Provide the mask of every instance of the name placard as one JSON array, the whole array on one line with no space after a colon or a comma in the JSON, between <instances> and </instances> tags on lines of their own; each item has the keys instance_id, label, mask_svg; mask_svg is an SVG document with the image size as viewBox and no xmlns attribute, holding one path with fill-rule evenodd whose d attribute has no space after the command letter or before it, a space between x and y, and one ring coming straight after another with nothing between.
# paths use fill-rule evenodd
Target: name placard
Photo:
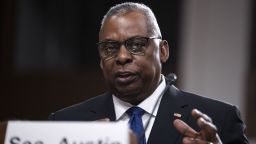
<instances>
[{"instance_id":1,"label":"name placard","mask_svg":"<svg viewBox=\"0 0 256 144\"><path fill-rule=\"evenodd\" d=\"M7 127L5 139L5 144L129 144L129 129L127 123L123 122L61 122L25 121L9 121Z\"/></svg>"}]
</instances>

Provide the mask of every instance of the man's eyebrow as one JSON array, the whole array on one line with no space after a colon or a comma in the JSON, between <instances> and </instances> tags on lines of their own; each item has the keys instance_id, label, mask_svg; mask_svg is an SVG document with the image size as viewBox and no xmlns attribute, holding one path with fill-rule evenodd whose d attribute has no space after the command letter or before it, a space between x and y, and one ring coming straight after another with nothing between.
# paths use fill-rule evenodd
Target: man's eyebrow
<instances>
[{"instance_id":1,"label":"man's eyebrow","mask_svg":"<svg viewBox=\"0 0 256 144\"><path fill-rule=\"evenodd\" d=\"M99 42L118 42L118 40L109 39L105 39L101 41Z\"/></svg>"}]
</instances>

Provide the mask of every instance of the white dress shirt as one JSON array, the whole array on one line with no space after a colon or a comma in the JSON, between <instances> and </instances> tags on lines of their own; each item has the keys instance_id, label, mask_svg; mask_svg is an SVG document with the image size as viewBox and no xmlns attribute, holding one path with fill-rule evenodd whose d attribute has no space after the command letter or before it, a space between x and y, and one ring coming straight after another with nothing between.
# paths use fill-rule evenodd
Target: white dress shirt
<instances>
[{"instance_id":1,"label":"white dress shirt","mask_svg":"<svg viewBox=\"0 0 256 144\"><path fill-rule=\"evenodd\" d=\"M161 94L164 90L166 86L166 84L165 79L163 75L161 75L161 82L154 92L147 98L138 105L137 106L141 108L145 111L144 116L143 114L142 119L144 127L145 129L146 124L150 118L151 115L151 119L147 128L145 132L146 142L148 141L148 138L154 122L157 114L160 102L162 97ZM113 95L113 100L116 117L116 120L119 121L126 121L128 124L129 118L129 116L125 113L129 108L133 106L129 103L125 102ZM154 109L155 106L155 111Z\"/></svg>"}]
</instances>

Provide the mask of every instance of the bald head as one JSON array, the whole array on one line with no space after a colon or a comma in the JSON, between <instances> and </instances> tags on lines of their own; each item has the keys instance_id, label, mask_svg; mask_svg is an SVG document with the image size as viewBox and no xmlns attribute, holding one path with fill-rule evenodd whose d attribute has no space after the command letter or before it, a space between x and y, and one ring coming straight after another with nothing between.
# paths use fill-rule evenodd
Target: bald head
<instances>
[{"instance_id":1,"label":"bald head","mask_svg":"<svg viewBox=\"0 0 256 144\"><path fill-rule=\"evenodd\" d=\"M143 4L138 3L126 2L125 2L112 7L106 14L103 19L101 24L100 33L99 32L100 36L104 25L107 20L114 16L119 17L120 17L132 12L138 12L145 16L146 20L146 22L148 33L159 37L162 37L161 32L154 14L151 9L147 6Z\"/></svg>"}]
</instances>

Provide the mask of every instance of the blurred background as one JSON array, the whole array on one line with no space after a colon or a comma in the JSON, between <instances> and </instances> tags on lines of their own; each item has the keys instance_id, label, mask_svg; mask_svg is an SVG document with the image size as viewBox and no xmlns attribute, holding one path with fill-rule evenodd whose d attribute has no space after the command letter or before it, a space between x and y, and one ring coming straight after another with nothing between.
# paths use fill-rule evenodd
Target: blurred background
<instances>
[{"instance_id":1,"label":"blurred background","mask_svg":"<svg viewBox=\"0 0 256 144\"><path fill-rule=\"evenodd\" d=\"M1 22L0 31L0 121L13 120L47 120L48 115L52 112L95 96L107 90L99 65L99 58L97 52L98 33L102 17L110 7L123 1L104 1L96 0L92 1L78 0L1 0L0 4L0 16ZM154 0L150 1L140 1L152 8L158 20L163 37L169 42L171 55L169 61L164 65L163 74L174 72L178 77L177 85L180 89L233 104L239 107L243 119L247 126L247 134L253 144L256 137L256 64L256 2L252 0L183 0L161 1Z\"/></svg>"}]
</instances>

